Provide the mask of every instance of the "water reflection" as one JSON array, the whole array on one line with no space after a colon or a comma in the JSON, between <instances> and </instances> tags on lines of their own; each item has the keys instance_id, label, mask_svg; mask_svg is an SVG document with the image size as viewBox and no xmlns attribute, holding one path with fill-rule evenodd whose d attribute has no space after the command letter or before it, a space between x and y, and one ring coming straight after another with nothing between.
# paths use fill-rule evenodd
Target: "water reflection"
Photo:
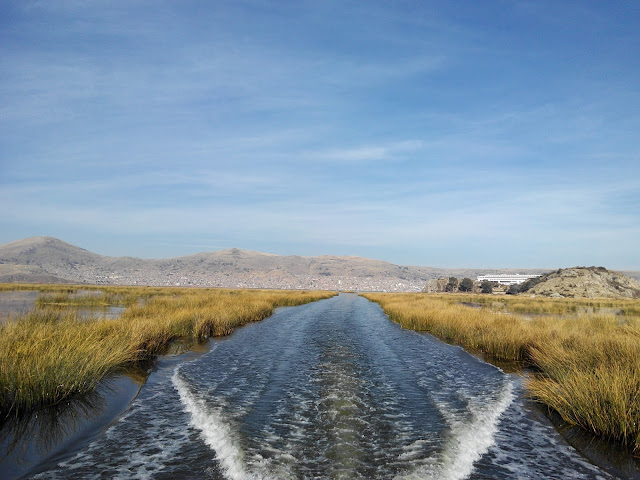
<instances>
[{"instance_id":1,"label":"water reflection","mask_svg":"<svg viewBox=\"0 0 640 480\"><path fill-rule=\"evenodd\" d=\"M10 291L6 292L0 292L0 323L14 319L27 314L32 311L37 310L36 301L41 293L37 291ZM119 305L99 306L94 306L60 305L53 304L46 305L46 309L53 309L62 313L74 313L81 319L116 319L120 317L127 307ZM79 291L74 295L81 296L92 295L97 292L92 291L86 291L90 293Z\"/></svg>"},{"instance_id":2,"label":"water reflection","mask_svg":"<svg viewBox=\"0 0 640 480\"><path fill-rule=\"evenodd\" d=\"M38 291L7 291L5 292L0 292L0 322L5 321L11 318L28 313L34 306L39 293Z\"/></svg>"},{"instance_id":3,"label":"water reflection","mask_svg":"<svg viewBox=\"0 0 640 480\"><path fill-rule=\"evenodd\" d=\"M35 448L40 455L46 455L52 448L78 429L80 425L88 420L95 420L105 406L105 398L101 395L94 391L80 398L34 413L17 417L10 417L3 426L0 436L7 439L5 456L13 454L22 455L29 449Z\"/></svg>"},{"instance_id":4,"label":"water reflection","mask_svg":"<svg viewBox=\"0 0 640 480\"><path fill-rule=\"evenodd\" d=\"M566 423L556 412L552 412L548 409L540 406L541 409L552 422L558 431L567 441L571 445L579 452L593 463L608 471L617 477L632 480L640 480L640 458L634 456L623 446L605 441L600 440L599 438L589 434L580 428Z\"/></svg>"},{"instance_id":5,"label":"water reflection","mask_svg":"<svg viewBox=\"0 0 640 480\"><path fill-rule=\"evenodd\" d=\"M124 411L136 395L144 382L144 372L132 372L131 374L112 377L106 380L94 391L66 402L28 414L6 418L0 428L0 478L18 478L30 472L37 465L49 464L66 451L77 448L93 438Z\"/></svg>"},{"instance_id":6,"label":"water reflection","mask_svg":"<svg viewBox=\"0 0 640 480\"><path fill-rule=\"evenodd\" d=\"M120 317L127 307L121 306L108 306L104 307L81 307L77 309L77 313L80 318L87 319L91 318L106 319L116 319Z\"/></svg>"}]
</instances>

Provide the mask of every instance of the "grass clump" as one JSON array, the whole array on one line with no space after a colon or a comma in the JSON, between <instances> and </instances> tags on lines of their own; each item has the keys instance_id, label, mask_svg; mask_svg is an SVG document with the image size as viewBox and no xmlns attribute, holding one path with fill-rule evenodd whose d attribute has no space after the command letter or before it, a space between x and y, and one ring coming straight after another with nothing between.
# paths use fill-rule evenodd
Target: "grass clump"
<instances>
[{"instance_id":1,"label":"grass clump","mask_svg":"<svg viewBox=\"0 0 640 480\"><path fill-rule=\"evenodd\" d=\"M213 336L229 334L235 327L264 319L271 315L276 307L302 304L332 296L332 292L160 288L151 290L144 287L101 287L100 290L120 302L123 298L130 305L119 319L87 319L78 315L72 306L65 310L45 306L0 325L0 419L64 401L76 395L92 391L105 376L161 353L173 339L182 339L195 342ZM53 295L73 295L77 292L58 292Z\"/></svg>"},{"instance_id":2,"label":"grass clump","mask_svg":"<svg viewBox=\"0 0 640 480\"><path fill-rule=\"evenodd\" d=\"M32 313L0 326L0 401L4 415L38 406L55 404L77 393L92 390L101 378L117 367L130 361L130 352L122 339L114 335L114 328L101 322L84 322L73 314L61 314L53 310Z\"/></svg>"},{"instance_id":3,"label":"grass clump","mask_svg":"<svg viewBox=\"0 0 640 480\"><path fill-rule=\"evenodd\" d=\"M444 296L420 294L364 294L366 298L380 304L390 318L406 328L427 331L443 339L483 352L496 359L520 361L533 367L536 372L526 385L534 398L554 409L569 423L578 425L595 434L627 445L636 455L640 455L640 316L634 314L640 305L639 301L579 300L560 299L558 303L544 299L511 299L498 302L479 296ZM616 310L619 314L585 313L585 306L597 311L603 308ZM547 314L530 318L510 313L510 310ZM484 304L483 308L476 309L461 305L462 301L474 304ZM542 302L537 307L535 301Z\"/></svg>"}]
</instances>

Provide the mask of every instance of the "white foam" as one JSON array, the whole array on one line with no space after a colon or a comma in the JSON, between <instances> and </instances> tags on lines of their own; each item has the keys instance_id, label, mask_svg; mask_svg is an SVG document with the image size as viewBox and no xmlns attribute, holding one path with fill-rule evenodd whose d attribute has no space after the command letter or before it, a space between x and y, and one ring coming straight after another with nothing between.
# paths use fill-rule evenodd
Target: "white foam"
<instances>
[{"instance_id":1,"label":"white foam","mask_svg":"<svg viewBox=\"0 0 640 480\"><path fill-rule=\"evenodd\" d=\"M216 457L224 472L225 476L233 480L258 480L294 478L282 464L287 463L284 455L277 455L283 461L280 465L275 465L258 454L254 455L250 462L240 444L238 437L230 423L226 422L221 408L207 405L205 401L192 393L186 382L180 377L179 368L176 368L172 380L186 411L191 416L190 421L191 425L199 431L206 444L215 451Z\"/></svg>"},{"instance_id":2,"label":"white foam","mask_svg":"<svg viewBox=\"0 0 640 480\"><path fill-rule=\"evenodd\" d=\"M428 442L424 439L420 439L413 442L409 445L406 445L401 448L402 452L397 459L401 460L414 460L418 459L421 452L426 443Z\"/></svg>"},{"instance_id":3,"label":"white foam","mask_svg":"<svg viewBox=\"0 0 640 480\"><path fill-rule=\"evenodd\" d=\"M500 417L510 405L514 398L512 382L507 381L500 391L497 399L493 402L489 402L485 399L470 399L468 405L468 412L471 416L466 415L462 418L441 402L437 403L438 408L449 425L449 437L446 442L444 448L437 457L415 471L403 474L395 478L409 480L461 480L467 477L472 473L474 463L487 453L489 449L495 442L495 437Z\"/></svg>"},{"instance_id":4,"label":"white foam","mask_svg":"<svg viewBox=\"0 0 640 480\"><path fill-rule=\"evenodd\" d=\"M186 411L190 414L190 422L193 427L199 430L206 444L216 452L216 457L228 477L235 480L250 478L244 464L244 453L235 438L230 426L222 420L221 412L212 408L208 408L203 399L199 398L192 394L187 384L180 377L179 368L176 368L172 380Z\"/></svg>"}]
</instances>

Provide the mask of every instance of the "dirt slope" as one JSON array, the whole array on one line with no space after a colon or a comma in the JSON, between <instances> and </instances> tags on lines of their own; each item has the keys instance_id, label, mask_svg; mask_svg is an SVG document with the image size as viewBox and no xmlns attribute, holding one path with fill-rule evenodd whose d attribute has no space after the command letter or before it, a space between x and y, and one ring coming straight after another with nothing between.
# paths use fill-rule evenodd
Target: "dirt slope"
<instances>
[{"instance_id":1,"label":"dirt slope","mask_svg":"<svg viewBox=\"0 0 640 480\"><path fill-rule=\"evenodd\" d=\"M555 271L540 277L539 282L525 293L545 296L583 298L640 298L640 286L637 281L621 273L610 271L602 267L575 267Z\"/></svg>"}]
</instances>

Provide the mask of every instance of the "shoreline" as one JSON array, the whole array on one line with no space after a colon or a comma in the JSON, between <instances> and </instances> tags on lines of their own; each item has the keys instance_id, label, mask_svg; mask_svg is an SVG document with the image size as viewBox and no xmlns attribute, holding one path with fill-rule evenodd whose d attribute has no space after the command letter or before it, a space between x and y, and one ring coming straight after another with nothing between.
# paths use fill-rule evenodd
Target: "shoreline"
<instances>
[{"instance_id":1,"label":"shoreline","mask_svg":"<svg viewBox=\"0 0 640 480\"><path fill-rule=\"evenodd\" d=\"M204 342L189 345L179 341L170 345L167 351L148 361L144 368L136 367L127 372L116 373L103 379L99 387L95 390L68 401L61 412L59 406L44 407L22 417L11 420L0 426L0 445L8 454L0 460L0 470L10 478L20 478L37 474L47 470L51 466L71 457L106 431L128 411L150 378L159 371L196 359L210 351L214 343L226 337L213 337ZM51 435L51 426L56 426L56 434Z\"/></svg>"},{"instance_id":2,"label":"shoreline","mask_svg":"<svg viewBox=\"0 0 640 480\"><path fill-rule=\"evenodd\" d=\"M52 406L43 408L21 417L9 419L0 428L0 445L5 454L0 460L0 469L7 478L20 478L38 473L43 470L46 465L59 462L95 439L127 411L144 385L125 374L105 378L97 389L67 402L62 406Z\"/></svg>"},{"instance_id":3,"label":"shoreline","mask_svg":"<svg viewBox=\"0 0 640 480\"><path fill-rule=\"evenodd\" d=\"M527 393L525 384L528 378L535 374L535 369L521 361L500 359L492 356L478 349L473 349L439 337L425 331L413 330L419 333L427 334L449 345L458 347L479 360L497 367L507 375L516 377L516 381L523 382L523 389L525 393L522 398L524 404L533 414L543 416L550 422L561 437L582 456L594 465L621 479L630 480L640 480L640 457L635 456L627 447L593 434L575 425L570 425L556 412L552 410L546 405L532 398Z\"/></svg>"},{"instance_id":4,"label":"shoreline","mask_svg":"<svg viewBox=\"0 0 640 480\"><path fill-rule=\"evenodd\" d=\"M298 305L334 296L336 292L246 290L180 289L176 288L150 289L143 287L121 288L102 288L103 294L83 297L73 296L76 291L67 287L65 291L39 299L36 303L38 307L27 314L0 325L0 414L3 418L36 410L43 406L59 404L81 394L92 391L104 377L155 357L164 352L167 346L177 339L195 343L213 337L229 334L236 327L261 320L271 315L276 307ZM83 318L78 311L79 307L104 303L124 305L128 307L119 318ZM61 310L54 305L60 303L66 305Z\"/></svg>"},{"instance_id":5,"label":"shoreline","mask_svg":"<svg viewBox=\"0 0 640 480\"><path fill-rule=\"evenodd\" d=\"M630 456L635 457L640 451L640 425L633 415L633 405L608 404L612 389L618 395L616 388L623 388L618 397L621 402L633 402L638 389L633 382L640 381L639 343L640 322L635 315L637 306L630 305L631 316L587 315L563 319L556 318L557 310L551 315L528 320L522 318L520 313L476 309L457 304L458 300L435 294L363 294L364 297L379 304L391 320L408 329L427 332L444 341L460 346L471 353L480 351L486 362L515 361L534 369L536 373L527 384L528 393L539 402L557 411L558 398L564 398L564 418L574 418L574 424L580 425L582 420L596 414L600 427L591 424L590 435L627 448ZM543 307L566 308L566 298L563 304L551 302ZM526 308L526 299L512 300L521 309ZM620 410L631 413L620 422L616 412ZM617 430L620 425L627 425L627 430ZM622 392L631 392L630 396Z\"/></svg>"}]
</instances>

